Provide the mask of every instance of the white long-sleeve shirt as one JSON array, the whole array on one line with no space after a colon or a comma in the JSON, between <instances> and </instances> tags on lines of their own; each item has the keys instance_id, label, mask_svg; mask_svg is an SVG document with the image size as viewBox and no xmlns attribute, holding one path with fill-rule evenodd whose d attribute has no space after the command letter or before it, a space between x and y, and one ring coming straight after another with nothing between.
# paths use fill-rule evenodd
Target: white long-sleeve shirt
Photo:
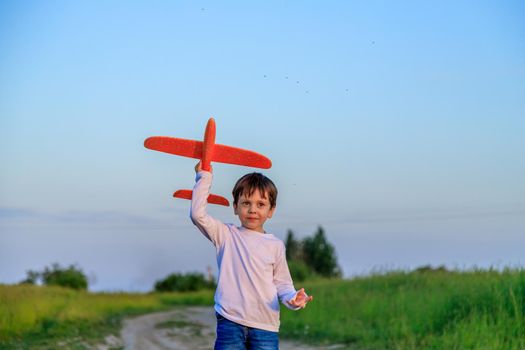
<instances>
[{"instance_id":1,"label":"white long-sleeve shirt","mask_svg":"<svg viewBox=\"0 0 525 350\"><path fill-rule=\"evenodd\" d=\"M224 317L234 322L250 327L271 331L278 332L280 323L279 316L279 299L286 306L294 311L300 308L287 304L296 294L286 260L284 243L272 234L261 233L231 224L225 224L209 215L206 210L212 179L212 173L205 171L199 171L196 177L196 183L193 191L190 216L192 221L199 229L215 246L219 271L217 288L214 299L215 303L214 309Z\"/></svg>"}]
</instances>

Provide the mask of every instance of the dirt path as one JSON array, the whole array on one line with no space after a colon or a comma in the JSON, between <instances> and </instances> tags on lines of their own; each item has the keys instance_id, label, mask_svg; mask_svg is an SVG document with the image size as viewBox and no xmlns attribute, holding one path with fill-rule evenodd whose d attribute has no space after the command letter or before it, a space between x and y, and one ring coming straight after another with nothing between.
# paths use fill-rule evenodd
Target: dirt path
<instances>
[{"instance_id":1,"label":"dirt path","mask_svg":"<svg viewBox=\"0 0 525 350\"><path fill-rule=\"evenodd\" d=\"M121 338L125 350L170 350L174 349L181 350L209 350L213 349L216 322L213 308L209 307L180 307L175 310L149 314L125 320L121 332ZM308 350L335 349L341 347L314 347L288 341L284 340L280 340L280 350Z\"/></svg>"}]
</instances>

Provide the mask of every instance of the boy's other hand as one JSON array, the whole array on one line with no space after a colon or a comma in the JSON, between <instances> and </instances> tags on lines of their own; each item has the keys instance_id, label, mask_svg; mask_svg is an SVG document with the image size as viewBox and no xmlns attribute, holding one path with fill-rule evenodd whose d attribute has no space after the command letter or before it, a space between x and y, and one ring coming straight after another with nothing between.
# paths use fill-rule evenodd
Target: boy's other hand
<instances>
[{"instance_id":1,"label":"boy's other hand","mask_svg":"<svg viewBox=\"0 0 525 350\"><path fill-rule=\"evenodd\" d=\"M312 301L313 300L313 296L309 296L305 293L304 288L301 288L296 294L288 303L293 306L295 307L299 307L304 308L308 302Z\"/></svg>"},{"instance_id":2,"label":"boy's other hand","mask_svg":"<svg viewBox=\"0 0 525 350\"><path fill-rule=\"evenodd\" d=\"M203 170L202 167L201 161L200 161L196 164L195 168L195 172L197 173L202 170ZM212 167L210 164L210 172L212 172Z\"/></svg>"}]
</instances>

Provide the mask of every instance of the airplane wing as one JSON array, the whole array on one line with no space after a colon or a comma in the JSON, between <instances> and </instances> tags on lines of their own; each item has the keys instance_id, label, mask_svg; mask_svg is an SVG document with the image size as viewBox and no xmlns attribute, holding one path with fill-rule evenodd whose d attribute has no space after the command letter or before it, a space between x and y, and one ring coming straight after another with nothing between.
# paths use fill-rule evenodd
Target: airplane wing
<instances>
[{"instance_id":1,"label":"airplane wing","mask_svg":"<svg viewBox=\"0 0 525 350\"><path fill-rule=\"evenodd\" d=\"M221 196L212 194L210 194L207 199L207 202L211 204L216 204L225 206L229 206L229 201L225 198ZM191 200L192 198L192 190L178 190L172 195L177 198L187 199Z\"/></svg>"},{"instance_id":2,"label":"airplane wing","mask_svg":"<svg viewBox=\"0 0 525 350\"><path fill-rule=\"evenodd\" d=\"M272 164L270 159L258 153L244 149L218 144L213 145L211 161L225 163L247 166L266 169L270 168ZM194 140L160 136L146 138L144 145L146 148L176 155L200 159L202 158L203 142Z\"/></svg>"},{"instance_id":3,"label":"airplane wing","mask_svg":"<svg viewBox=\"0 0 525 350\"><path fill-rule=\"evenodd\" d=\"M146 148L158 151L176 155L194 158L201 159L202 155L202 148L203 142L199 141L179 138L159 136L153 136L155 137L150 137L145 140L144 145Z\"/></svg>"},{"instance_id":4,"label":"airplane wing","mask_svg":"<svg viewBox=\"0 0 525 350\"><path fill-rule=\"evenodd\" d=\"M214 162L233 164L249 166L256 168L267 169L272 167L272 161L263 155L256 152L250 151L240 148L216 144L213 150L213 155L211 159Z\"/></svg>"},{"instance_id":5,"label":"airplane wing","mask_svg":"<svg viewBox=\"0 0 525 350\"><path fill-rule=\"evenodd\" d=\"M219 144L215 144L211 160L215 162L234 164L266 169L270 168L272 164L271 160L263 155L255 152L243 149Z\"/></svg>"}]
</instances>

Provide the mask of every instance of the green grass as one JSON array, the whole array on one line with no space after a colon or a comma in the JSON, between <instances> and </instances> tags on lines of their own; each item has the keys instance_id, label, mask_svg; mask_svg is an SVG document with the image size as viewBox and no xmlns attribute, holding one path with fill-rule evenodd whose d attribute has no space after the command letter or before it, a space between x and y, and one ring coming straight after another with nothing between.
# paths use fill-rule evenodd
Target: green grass
<instances>
[{"instance_id":1,"label":"green grass","mask_svg":"<svg viewBox=\"0 0 525 350\"><path fill-rule=\"evenodd\" d=\"M348 280L317 281L304 284L307 292L314 296L314 300L306 309L295 312L283 309L281 313L281 335L285 337L301 338L320 343L345 343L350 348L369 349L525 349L525 270L508 270L502 272L492 271L449 272L445 271L411 272L391 272L386 274Z\"/></svg>"},{"instance_id":2,"label":"green grass","mask_svg":"<svg viewBox=\"0 0 525 350\"><path fill-rule=\"evenodd\" d=\"M392 272L349 280L321 280L306 282L304 286L309 294L314 295L314 300L305 310L293 311L283 308L281 314L281 336L313 343L344 343L350 349L404 349L491 349L525 349L525 270L509 269L504 271L480 271L456 272L438 271L416 272ZM118 334L122 318L126 316L168 309L178 305L213 305L213 292L154 294L108 293L86 293L56 287L12 286L0 285L0 349L56 349L58 343L67 344L61 349L87 349L109 334Z\"/></svg>"},{"instance_id":3,"label":"green grass","mask_svg":"<svg viewBox=\"0 0 525 350\"><path fill-rule=\"evenodd\" d=\"M123 293L91 293L78 291L57 287L43 287L27 285L18 285L14 286L0 285L0 349L55 349L57 345L74 339L74 344L60 347L68 349L86 349L110 334L118 334L123 317L168 309L176 305L212 305L213 291L208 291L188 293L145 294Z\"/></svg>"}]
</instances>

